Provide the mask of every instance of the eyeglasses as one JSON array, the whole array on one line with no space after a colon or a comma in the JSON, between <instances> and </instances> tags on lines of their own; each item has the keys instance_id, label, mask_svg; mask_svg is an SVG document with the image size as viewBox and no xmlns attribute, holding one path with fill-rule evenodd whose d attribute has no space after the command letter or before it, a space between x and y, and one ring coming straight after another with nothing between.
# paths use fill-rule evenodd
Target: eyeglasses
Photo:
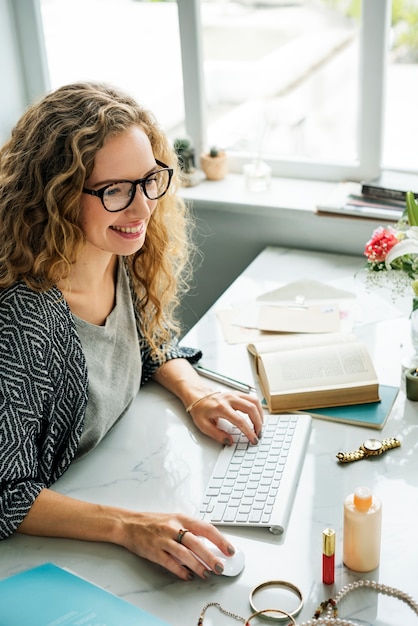
<instances>
[{"instance_id":1,"label":"eyeglasses","mask_svg":"<svg viewBox=\"0 0 418 626\"><path fill-rule=\"evenodd\" d=\"M133 201L135 197L137 186L140 185L143 193L149 200L156 200L164 195L168 190L174 170L156 159L157 165L163 168L150 173L145 177L134 181L124 180L111 183L97 190L83 188L83 193L99 197L105 210L112 212L118 212L127 208Z\"/></svg>"}]
</instances>

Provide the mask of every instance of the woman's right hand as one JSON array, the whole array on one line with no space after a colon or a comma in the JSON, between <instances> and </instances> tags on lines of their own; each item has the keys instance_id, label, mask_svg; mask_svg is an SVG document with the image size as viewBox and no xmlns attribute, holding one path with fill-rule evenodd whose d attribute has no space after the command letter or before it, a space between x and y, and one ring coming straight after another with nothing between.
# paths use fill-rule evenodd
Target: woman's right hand
<instances>
[{"instance_id":1,"label":"woman's right hand","mask_svg":"<svg viewBox=\"0 0 418 626\"><path fill-rule=\"evenodd\" d=\"M234 549L226 538L212 525L182 514L144 513L90 503L71 498L48 489L44 489L40 493L18 529L19 533L31 535L113 543L124 547L136 555L159 565L184 580L190 580L194 574L206 580L212 573L221 574L223 570L222 561L216 558L200 540L199 536L206 537L224 553L225 557L232 556ZM179 532L186 529L185 534Z\"/></svg>"},{"instance_id":2,"label":"woman's right hand","mask_svg":"<svg viewBox=\"0 0 418 626\"><path fill-rule=\"evenodd\" d=\"M129 511L122 514L125 539L122 544L132 552L140 556L160 565L180 578L186 580L191 580L195 574L202 578L206 579L212 574L223 574L223 564L221 560L215 558L213 554L198 537L206 537L213 543L225 554L226 558L232 556L235 550L228 540L212 525L182 514L148 513L133 513ZM204 560L205 565L199 559Z\"/></svg>"}]
</instances>

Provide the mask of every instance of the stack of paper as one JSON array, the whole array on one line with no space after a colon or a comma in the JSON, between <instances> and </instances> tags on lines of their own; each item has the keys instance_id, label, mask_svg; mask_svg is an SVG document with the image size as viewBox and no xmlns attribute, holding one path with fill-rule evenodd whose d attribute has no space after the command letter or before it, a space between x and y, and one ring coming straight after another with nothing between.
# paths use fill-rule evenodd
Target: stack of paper
<instances>
[{"instance_id":1,"label":"stack of paper","mask_svg":"<svg viewBox=\"0 0 418 626\"><path fill-rule=\"evenodd\" d=\"M228 343L246 343L263 340L271 340L286 333L324 333L351 332L355 315L356 299L353 293L327 285L317 281L302 279L261 295L253 302L235 309L222 310L217 312L218 318L222 328L225 339Z\"/></svg>"}]
</instances>

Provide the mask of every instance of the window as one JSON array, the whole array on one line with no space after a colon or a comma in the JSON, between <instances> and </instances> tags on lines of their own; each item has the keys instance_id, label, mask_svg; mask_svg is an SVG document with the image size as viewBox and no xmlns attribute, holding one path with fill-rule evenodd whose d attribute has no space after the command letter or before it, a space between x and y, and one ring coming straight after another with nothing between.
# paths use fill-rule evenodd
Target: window
<instances>
[{"instance_id":1,"label":"window","mask_svg":"<svg viewBox=\"0 0 418 626\"><path fill-rule=\"evenodd\" d=\"M257 156L268 162L276 175L330 180L359 179L377 174L380 168L418 170L414 138L418 133L418 122L414 107L418 81L417 0L378 0L265 0L261 2L253 0L31 0L40 3L51 87L73 80L92 78L113 82L125 88L154 112L171 138L186 134L191 136L198 152L201 147L216 144L228 149L232 169L239 172L245 163ZM17 15L18 27L23 28L22 16Z\"/></svg>"},{"instance_id":2,"label":"window","mask_svg":"<svg viewBox=\"0 0 418 626\"><path fill-rule=\"evenodd\" d=\"M40 0L41 11L47 60L51 87L55 88L66 83L82 80L106 81L125 89L141 103L152 111L165 129L184 127L184 108L180 43L176 2L142 2L138 0Z\"/></svg>"},{"instance_id":3,"label":"window","mask_svg":"<svg viewBox=\"0 0 418 626\"><path fill-rule=\"evenodd\" d=\"M389 29L389 0L368 0L362 3L348 0L311 1L286 3L276 0L257 2L249 0L222 1L196 0L191 5L201 7L197 22L202 32L203 68L200 82L183 64L185 88L189 100L195 101L191 111L203 109L206 114L206 125L204 139L207 143L218 141L224 136L222 129L228 129L227 143L231 142L235 149L230 149L230 162L238 170L259 151L272 167L275 175L335 180L376 175L381 159L381 132L386 51ZM180 23L190 10L189 0L178 0ZM224 28L224 48L215 45L223 39L209 34L215 26ZM235 85L236 103L221 98L222 90L232 98L234 90L230 85ZM182 35L183 57L193 53ZM248 85L244 84L248 76L248 67L253 70ZM280 80L284 86L286 75L289 80L280 93ZM199 97L195 84L203 86ZM268 77L274 77L273 91ZM242 27L236 29L239 15ZM278 47L272 52L273 44L276 40ZM194 122L186 115L186 124ZM254 36L258 42L254 53ZM232 121L234 106L236 118Z\"/></svg>"},{"instance_id":4,"label":"window","mask_svg":"<svg viewBox=\"0 0 418 626\"><path fill-rule=\"evenodd\" d=\"M418 172L418 153L416 148L418 136L418 119L416 103L416 98L418 86L418 0L392 0L392 22L385 94L384 140L383 149L383 166L389 169L403 169Z\"/></svg>"},{"instance_id":5,"label":"window","mask_svg":"<svg viewBox=\"0 0 418 626\"><path fill-rule=\"evenodd\" d=\"M359 46L360 16L352 16L341 10L338 3L314 2L294 3L272 2L255 3L239 2L217 2L203 0L201 4L204 80L208 117L208 142L225 146L230 151L268 155L274 158L295 158L334 162L346 160L354 163L358 159L357 128L358 120Z\"/></svg>"}]
</instances>

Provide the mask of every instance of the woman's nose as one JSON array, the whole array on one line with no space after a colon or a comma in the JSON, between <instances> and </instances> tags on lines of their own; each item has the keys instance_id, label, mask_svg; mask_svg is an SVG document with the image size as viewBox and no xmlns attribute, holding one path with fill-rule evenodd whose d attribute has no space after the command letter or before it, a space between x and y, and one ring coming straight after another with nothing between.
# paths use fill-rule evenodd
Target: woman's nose
<instances>
[{"instance_id":1,"label":"woman's nose","mask_svg":"<svg viewBox=\"0 0 418 626\"><path fill-rule=\"evenodd\" d=\"M150 200L145 194L141 184L138 183L136 186L135 195L131 203L127 208L128 212L130 209L137 212L141 211L142 212L146 211L148 215L151 213L154 207L156 200Z\"/></svg>"}]
</instances>

